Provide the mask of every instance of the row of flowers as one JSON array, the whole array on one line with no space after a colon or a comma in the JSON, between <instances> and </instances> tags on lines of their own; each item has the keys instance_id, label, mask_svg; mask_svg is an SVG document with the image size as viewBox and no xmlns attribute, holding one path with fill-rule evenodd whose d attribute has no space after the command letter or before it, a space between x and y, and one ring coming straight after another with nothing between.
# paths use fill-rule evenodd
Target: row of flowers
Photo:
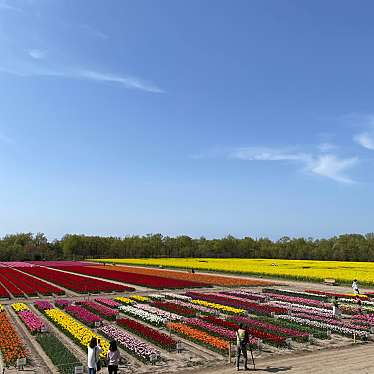
<instances>
[{"instance_id":1,"label":"row of flowers","mask_svg":"<svg viewBox=\"0 0 374 374\"><path fill-rule=\"evenodd\" d=\"M170 321L176 321L181 320L184 318L183 317L175 313L164 310L145 304L136 304L137 308L154 314L158 316L166 319Z\"/></svg>"},{"instance_id":2,"label":"row of flowers","mask_svg":"<svg viewBox=\"0 0 374 374\"><path fill-rule=\"evenodd\" d=\"M98 329L102 334L112 340L116 340L119 345L125 350L132 355L145 362L150 362L153 356L156 360L160 359L160 354L158 350L134 337L127 333L121 329L114 325L107 325Z\"/></svg>"},{"instance_id":3,"label":"row of flowers","mask_svg":"<svg viewBox=\"0 0 374 374\"><path fill-rule=\"evenodd\" d=\"M203 314L219 314L219 312L218 311L205 306L199 305L195 303L179 300L173 300L169 302L171 302L174 304L179 305L183 307L189 308L195 310L195 312Z\"/></svg>"},{"instance_id":4,"label":"row of flowers","mask_svg":"<svg viewBox=\"0 0 374 374\"><path fill-rule=\"evenodd\" d=\"M49 309L53 309L54 307L50 302L46 301L35 301L34 304L37 309L41 311L43 311Z\"/></svg>"},{"instance_id":5,"label":"row of flowers","mask_svg":"<svg viewBox=\"0 0 374 374\"><path fill-rule=\"evenodd\" d=\"M166 350L170 351L175 350L176 346L176 342L174 339L167 335L143 324L128 318L122 318L117 320L117 324L127 330L141 336L142 338L147 340L154 344L155 344Z\"/></svg>"},{"instance_id":6,"label":"row of flowers","mask_svg":"<svg viewBox=\"0 0 374 374\"><path fill-rule=\"evenodd\" d=\"M129 297L137 302L139 302L144 303L149 301L150 300L149 297L138 295L132 295Z\"/></svg>"},{"instance_id":7,"label":"row of flowers","mask_svg":"<svg viewBox=\"0 0 374 374\"><path fill-rule=\"evenodd\" d=\"M29 310L29 307L24 303L14 303L12 304L11 305L12 309L16 312L25 311L25 310Z\"/></svg>"},{"instance_id":8,"label":"row of flowers","mask_svg":"<svg viewBox=\"0 0 374 374\"><path fill-rule=\"evenodd\" d=\"M108 340L104 339L100 336L94 333L93 331L74 319L64 312L58 309L48 309L44 311L44 312L48 319L54 324L63 332L84 349L86 349L93 336L101 340L101 344L102 350L100 354L102 358L105 358L107 353L109 349L109 344Z\"/></svg>"},{"instance_id":9,"label":"row of flowers","mask_svg":"<svg viewBox=\"0 0 374 374\"><path fill-rule=\"evenodd\" d=\"M95 301L108 307L112 308L116 308L120 306L121 304L121 303L108 298L102 297L98 297L94 299L96 300Z\"/></svg>"},{"instance_id":10,"label":"row of flowers","mask_svg":"<svg viewBox=\"0 0 374 374\"><path fill-rule=\"evenodd\" d=\"M30 310L23 310L18 313L18 315L27 328L32 334L36 334L36 333L41 331L42 329L46 327L46 326L42 320L35 313Z\"/></svg>"},{"instance_id":11,"label":"row of flowers","mask_svg":"<svg viewBox=\"0 0 374 374\"><path fill-rule=\"evenodd\" d=\"M170 299L174 299L183 301L187 301L187 302L191 300L191 297L185 295L169 292L168 292L164 294L165 297Z\"/></svg>"},{"instance_id":12,"label":"row of flowers","mask_svg":"<svg viewBox=\"0 0 374 374\"><path fill-rule=\"evenodd\" d=\"M16 296L24 296L19 293L24 293L30 296L35 296L39 294L43 295L62 294L66 293L61 289L57 287L23 273L15 269L7 267L9 268L2 268L1 273L3 279L6 278L13 286L10 291L13 295L13 291L19 295ZM8 282L6 287L10 287Z\"/></svg>"},{"instance_id":13,"label":"row of flowers","mask_svg":"<svg viewBox=\"0 0 374 374\"><path fill-rule=\"evenodd\" d=\"M187 317L192 317L196 316L196 310L193 309L188 307L179 305L172 302L169 302L157 301L152 303L152 306L180 315Z\"/></svg>"},{"instance_id":14,"label":"row of flowers","mask_svg":"<svg viewBox=\"0 0 374 374\"><path fill-rule=\"evenodd\" d=\"M182 323L169 322L166 327L171 330L185 338L194 342L208 347L209 348L224 354L228 351L229 343L231 343L227 340L222 339L205 332Z\"/></svg>"},{"instance_id":15,"label":"row of flowers","mask_svg":"<svg viewBox=\"0 0 374 374\"><path fill-rule=\"evenodd\" d=\"M4 362L6 366L14 365L18 358L23 358L28 357L28 353L25 348L19 336L15 330L12 324L8 318L4 310L0 312L0 350L2 353Z\"/></svg>"},{"instance_id":16,"label":"row of flowers","mask_svg":"<svg viewBox=\"0 0 374 374\"><path fill-rule=\"evenodd\" d=\"M89 326L93 326L97 322L101 322L102 318L91 312L81 306L77 305L67 305L64 310L68 313L73 316L78 320Z\"/></svg>"},{"instance_id":17,"label":"row of flowers","mask_svg":"<svg viewBox=\"0 0 374 374\"><path fill-rule=\"evenodd\" d=\"M96 279L82 276L65 272L58 271L54 269L43 267L35 266L31 267L23 268L22 271L61 286L79 293L86 293L90 292L93 293L117 291L120 292L133 291L135 288L128 287L115 283L103 281Z\"/></svg>"},{"instance_id":18,"label":"row of flowers","mask_svg":"<svg viewBox=\"0 0 374 374\"><path fill-rule=\"evenodd\" d=\"M303 318L293 316L285 315L280 315L279 318L291 321L304 325L316 327L322 329L329 330L337 333L338 334L347 336L352 337L356 334L356 337L363 340L367 340L369 336L368 332L353 329L345 327L334 325L330 323L311 320Z\"/></svg>"},{"instance_id":19,"label":"row of flowers","mask_svg":"<svg viewBox=\"0 0 374 374\"><path fill-rule=\"evenodd\" d=\"M120 306L119 309L122 313L140 320L153 325L158 326L156 327L163 326L167 321L168 323L168 319L159 316L153 313L148 312L129 305L127 306Z\"/></svg>"},{"instance_id":20,"label":"row of flowers","mask_svg":"<svg viewBox=\"0 0 374 374\"><path fill-rule=\"evenodd\" d=\"M119 296L114 299L114 300L121 303L122 304L128 305L129 304L135 304L135 300L130 299L130 298Z\"/></svg>"},{"instance_id":21,"label":"row of flowers","mask_svg":"<svg viewBox=\"0 0 374 374\"><path fill-rule=\"evenodd\" d=\"M82 301L78 303L93 313L97 314L101 317L105 319L111 320L115 320L117 315L118 315L118 312L110 308L92 301Z\"/></svg>"},{"instance_id":22,"label":"row of flowers","mask_svg":"<svg viewBox=\"0 0 374 374\"><path fill-rule=\"evenodd\" d=\"M197 299L191 301L192 303L217 310L224 313L233 314L245 314L246 311L244 309L236 308L229 306L224 305L206 301Z\"/></svg>"},{"instance_id":23,"label":"row of flowers","mask_svg":"<svg viewBox=\"0 0 374 374\"><path fill-rule=\"evenodd\" d=\"M228 296L232 296L240 298L245 299L256 301L265 302L267 299L267 297L263 295L252 292L246 291L224 291L220 292L220 294Z\"/></svg>"}]
</instances>

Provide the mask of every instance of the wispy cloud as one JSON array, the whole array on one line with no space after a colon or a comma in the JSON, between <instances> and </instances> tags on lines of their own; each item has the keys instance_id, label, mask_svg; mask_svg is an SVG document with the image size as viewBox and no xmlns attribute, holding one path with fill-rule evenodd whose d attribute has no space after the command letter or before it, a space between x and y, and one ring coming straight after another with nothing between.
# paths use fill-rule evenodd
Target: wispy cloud
<instances>
[{"instance_id":1,"label":"wispy cloud","mask_svg":"<svg viewBox=\"0 0 374 374\"><path fill-rule=\"evenodd\" d=\"M10 4L8 1L4 0L0 0L0 10L5 10L9 11L22 12L22 9L18 7L13 4Z\"/></svg>"},{"instance_id":2,"label":"wispy cloud","mask_svg":"<svg viewBox=\"0 0 374 374\"><path fill-rule=\"evenodd\" d=\"M370 150L374 150L374 131L370 132L363 132L356 135L354 137L355 142L362 146L363 147Z\"/></svg>"},{"instance_id":3,"label":"wispy cloud","mask_svg":"<svg viewBox=\"0 0 374 374\"><path fill-rule=\"evenodd\" d=\"M86 24L82 24L79 26L89 34L97 38L104 40L108 39L108 35L94 27L90 25Z\"/></svg>"},{"instance_id":4,"label":"wispy cloud","mask_svg":"<svg viewBox=\"0 0 374 374\"><path fill-rule=\"evenodd\" d=\"M329 152L337 149L338 147L334 144L327 142L325 142L318 145L318 149L322 152Z\"/></svg>"},{"instance_id":5,"label":"wispy cloud","mask_svg":"<svg viewBox=\"0 0 374 374\"><path fill-rule=\"evenodd\" d=\"M225 150L221 153L225 158L233 160L239 160L257 162L287 162L298 165L304 171L310 174L321 176L342 183L355 183L347 173L358 163L358 158L354 157L348 158L344 158L332 153L315 153L298 152L293 149L264 147L241 147ZM208 157L217 157L218 153L216 149L212 154L208 153L194 158L204 158L208 155Z\"/></svg>"},{"instance_id":6,"label":"wispy cloud","mask_svg":"<svg viewBox=\"0 0 374 374\"><path fill-rule=\"evenodd\" d=\"M36 63L27 63L23 62L22 64L15 64L12 66L2 66L0 62L0 71L7 74L16 75L20 77L54 77L64 79L81 79L93 81L99 83L112 83L120 85L126 88L139 90L151 93L162 93L166 92L156 85L143 80L137 77L124 75L119 75L93 70L78 68L61 68L53 67Z\"/></svg>"},{"instance_id":7,"label":"wispy cloud","mask_svg":"<svg viewBox=\"0 0 374 374\"><path fill-rule=\"evenodd\" d=\"M40 59L44 59L46 57L47 53L47 51L38 49L29 49L28 52L29 56L35 59L39 60Z\"/></svg>"}]
</instances>

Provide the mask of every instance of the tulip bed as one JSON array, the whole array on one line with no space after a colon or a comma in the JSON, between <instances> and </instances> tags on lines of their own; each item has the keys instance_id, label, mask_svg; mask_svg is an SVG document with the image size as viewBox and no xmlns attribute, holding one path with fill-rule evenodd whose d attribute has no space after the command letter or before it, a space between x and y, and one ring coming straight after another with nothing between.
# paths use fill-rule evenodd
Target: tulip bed
<instances>
[{"instance_id":1,"label":"tulip bed","mask_svg":"<svg viewBox=\"0 0 374 374\"><path fill-rule=\"evenodd\" d=\"M158 327L163 326L166 322L170 321L169 320L163 317L161 317L153 313L133 307L134 306L120 306L119 309L121 312L137 319L153 325Z\"/></svg>"},{"instance_id":2,"label":"tulip bed","mask_svg":"<svg viewBox=\"0 0 374 374\"><path fill-rule=\"evenodd\" d=\"M97 330L109 339L118 341L117 342L122 348L135 357L144 362L150 362L151 356L155 356L158 361L160 359L160 355L159 351L145 343L134 337L130 335L121 329L116 326L112 325L108 325L100 328Z\"/></svg>"},{"instance_id":3,"label":"tulip bed","mask_svg":"<svg viewBox=\"0 0 374 374\"><path fill-rule=\"evenodd\" d=\"M131 295L130 298L138 302L148 302L150 299L148 297L139 295Z\"/></svg>"},{"instance_id":4,"label":"tulip bed","mask_svg":"<svg viewBox=\"0 0 374 374\"><path fill-rule=\"evenodd\" d=\"M52 304L47 301L35 301L34 304L37 309L41 311L43 311L48 309L52 309L55 307Z\"/></svg>"},{"instance_id":5,"label":"tulip bed","mask_svg":"<svg viewBox=\"0 0 374 374\"><path fill-rule=\"evenodd\" d=\"M20 358L28 357L28 354L20 338L6 314L5 311L0 311L0 350L2 353L4 362L6 366L14 365L17 359Z\"/></svg>"},{"instance_id":6,"label":"tulip bed","mask_svg":"<svg viewBox=\"0 0 374 374\"><path fill-rule=\"evenodd\" d=\"M59 269L65 270L76 273L107 279L118 281L125 283L157 289L178 289L200 287L205 287L208 285L201 283L156 276L131 273L125 273L121 271L104 269L104 268L85 266L70 266L68 267L59 267Z\"/></svg>"},{"instance_id":7,"label":"tulip bed","mask_svg":"<svg viewBox=\"0 0 374 374\"><path fill-rule=\"evenodd\" d=\"M258 340L262 340L272 345L277 346L284 346L286 343L286 337L278 335L272 332L265 331L252 326L253 325L248 325L248 332L251 337L250 344L255 345ZM229 321L224 319L218 318L211 316L205 316L200 318L204 320L213 324L224 327L234 332L237 330L239 325L238 322Z\"/></svg>"},{"instance_id":8,"label":"tulip bed","mask_svg":"<svg viewBox=\"0 0 374 374\"><path fill-rule=\"evenodd\" d=\"M30 310L24 310L17 313L20 318L27 328L31 333L32 334L36 334L36 333L41 331L44 326L45 328L45 323L33 312Z\"/></svg>"},{"instance_id":9,"label":"tulip bed","mask_svg":"<svg viewBox=\"0 0 374 374\"><path fill-rule=\"evenodd\" d=\"M77 305L69 305L64 308L65 312L66 312L73 316L80 321L89 326L94 326L95 322L102 322L102 318L84 308L84 307Z\"/></svg>"},{"instance_id":10,"label":"tulip bed","mask_svg":"<svg viewBox=\"0 0 374 374\"><path fill-rule=\"evenodd\" d=\"M10 296L6 288L0 284L0 299L9 299L10 297Z\"/></svg>"},{"instance_id":11,"label":"tulip bed","mask_svg":"<svg viewBox=\"0 0 374 374\"><path fill-rule=\"evenodd\" d=\"M196 316L196 310L170 302L156 301L151 304L152 306L171 312L187 317L192 317Z\"/></svg>"},{"instance_id":12,"label":"tulip bed","mask_svg":"<svg viewBox=\"0 0 374 374\"><path fill-rule=\"evenodd\" d=\"M9 298L9 292L12 296L17 297L24 297L25 295L22 291L22 290L17 287L4 276L0 273L0 280L1 284L6 288ZM3 267L1 271L5 271Z\"/></svg>"},{"instance_id":13,"label":"tulip bed","mask_svg":"<svg viewBox=\"0 0 374 374\"><path fill-rule=\"evenodd\" d=\"M191 297L185 295L169 292L168 292L164 294L165 297L170 299L174 299L184 301L190 301L191 299Z\"/></svg>"},{"instance_id":14,"label":"tulip bed","mask_svg":"<svg viewBox=\"0 0 374 374\"><path fill-rule=\"evenodd\" d=\"M240 291L224 291L219 293L222 295L224 295L230 297L236 297L242 299L246 299L250 300L263 302L266 301L267 297L267 296L255 293L252 293Z\"/></svg>"},{"instance_id":15,"label":"tulip bed","mask_svg":"<svg viewBox=\"0 0 374 374\"><path fill-rule=\"evenodd\" d=\"M2 279L7 279L12 284L19 290L25 294L29 296L35 296L38 294L44 295L61 294L65 293L62 289L42 281L20 271L12 268L6 267L8 268L2 268L1 273Z\"/></svg>"},{"instance_id":16,"label":"tulip bed","mask_svg":"<svg viewBox=\"0 0 374 374\"><path fill-rule=\"evenodd\" d=\"M72 304L73 302L71 300L63 299L58 299L55 301L55 305L61 308L65 308L67 306Z\"/></svg>"},{"instance_id":17,"label":"tulip bed","mask_svg":"<svg viewBox=\"0 0 374 374\"><path fill-rule=\"evenodd\" d=\"M167 328L173 331L179 335L198 344L205 346L218 352L225 355L228 351L229 344L229 340L225 340L214 336L210 334L195 328L188 326L183 323L178 323L170 322L167 324Z\"/></svg>"},{"instance_id":18,"label":"tulip bed","mask_svg":"<svg viewBox=\"0 0 374 374\"><path fill-rule=\"evenodd\" d=\"M22 271L61 286L65 288L69 289L78 293L85 293L92 292L90 293L109 292L116 291L120 292L133 291L135 288L128 287L110 282L95 279L65 272L58 271L50 268L36 266L23 268ZM68 270L71 267L67 267Z\"/></svg>"},{"instance_id":19,"label":"tulip bed","mask_svg":"<svg viewBox=\"0 0 374 374\"><path fill-rule=\"evenodd\" d=\"M3 312L4 311L4 307L1 303L0 305L0 312Z\"/></svg>"},{"instance_id":20,"label":"tulip bed","mask_svg":"<svg viewBox=\"0 0 374 374\"><path fill-rule=\"evenodd\" d=\"M86 351L88 345L92 337L97 337L95 338L101 339L101 344L102 350L100 354L101 358L105 358L107 353L109 349L109 343L107 340L96 334L91 330L75 320L64 312L58 309L49 309L44 311L45 314L50 321L54 324L64 333L68 336L79 345Z\"/></svg>"},{"instance_id":21,"label":"tulip bed","mask_svg":"<svg viewBox=\"0 0 374 374\"><path fill-rule=\"evenodd\" d=\"M288 321L292 321L302 325L310 326L319 328L332 331L338 334L347 336L352 338L355 333L357 339L367 340L369 336L368 332L365 331L355 330L351 328L344 327L329 323L331 321L326 321L324 322L312 320L307 319L293 316L285 315L280 315L279 318L284 319Z\"/></svg>"},{"instance_id":22,"label":"tulip bed","mask_svg":"<svg viewBox=\"0 0 374 374\"><path fill-rule=\"evenodd\" d=\"M49 333L47 334L37 334L36 339L47 355L58 369L59 373L66 374L70 374L74 372L74 367L80 365L79 360L69 351L65 345L60 342L60 340L54 335Z\"/></svg>"},{"instance_id":23,"label":"tulip bed","mask_svg":"<svg viewBox=\"0 0 374 374\"><path fill-rule=\"evenodd\" d=\"M199 305L217 310L224 313L233 314L245 314L246 311L244 309L236 308L224 305L206 301L204 300L203 300L196 299L191 301L191 303Z\"/></svg>"},{"instance_id":24,"label":"tulip bed","mask_svg":"<svg viewBox=\"0 0 374 374\"><path fill-rule=\"evenodd\" d=\"M176 341L169 336L145 325L136 321L126 318L121 319L117 320L117 324L127 330L138 335L152 343L157 345L163 349L171 351L176 349Z\"/></svg>"},{"instance_id":25,"label":"tulip bed","mask_svg":"<svg viewBox=\"0 0 374 374\"><path fill-rule=\"evenodd\" d=\"M83 301L78 303L93 313L97 314L101 317L108 320L115 320L118 313L118 312L110 308L91 301Z\"/></svg>"},{"instance_id":26,"label":"tulip bed","mask_svg":"<svg viewBox=\"0 0 374 374\"><path fill-rule=\"evenodd\" d=\"M172 302L174 304L180 305L180 306L189 308L195 310L196 313L205 314L215 314L220 313L218 311L204 306L195 304L193 303L180 300L172 300L174 301L169 301Z\"/></svg>"},{"instance_id":27,"label":"tulip bed","mask_svg":"<svg viewBox=\"0 0 374 374\"><path fill-rule=\"evenodd\" d=\"M16 312L25 311L25 310L29 310L29 307L24 303L14 303L12 304L11 305L12 309Z\"/></svg>"},{"instance_id":28,"label":"tulip bed","mask_svg":"<svg viewBox=\"0 0 374 374\"><path fill-rule=\"evenodd\" d=\"M129 298L125 297L116 297L114 300L126 305L133 304L135 303L135 301Z\"/></svg>"},{"instance_id":29,"label":"tulip bed","mask_svg":"<svg viewBox=\"0 0 374 374\"><path fill-rule=\"evenodd\" d=\"M170 321L182 320L184 318L183 317L177 314L167 311L145 304L136 304L137 308L154 314L166 319Z\"/></svg>"},{"instance_id":30,"label":"tulip bed","mask_svg":"<svg viewBox=\"0 0 374 374\"><path fill-rule=\"evenodd\" d=\"M120 306L122 304L111 299L103 297L98 297L94 299L96 300L95 301L108 307L112 308L116 308Z\"/></svg>"}]
</instances>

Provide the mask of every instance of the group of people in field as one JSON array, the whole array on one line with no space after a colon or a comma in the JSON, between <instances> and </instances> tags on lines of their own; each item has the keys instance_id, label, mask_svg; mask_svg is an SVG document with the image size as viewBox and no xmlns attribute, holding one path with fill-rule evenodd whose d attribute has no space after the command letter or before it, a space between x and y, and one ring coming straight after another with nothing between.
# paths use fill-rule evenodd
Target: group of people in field
<instances>
[{"instance_id":1,"label":"group of people in field","mask_svg":"<svg viewBox=\"0 0 374 374\"><path fill-rule=\"evenodd\" d=\"M88 369L88 374L95 374L101 370L101 363L100 354L102 350L100 343L100 339L93 337L90 342L88 348L88 355L87 359ZM118 349L116 341L111 341L108 353L107 353L105 361L108 369L108 374L118 374L118 366L121 358L120 353Z\"/></svg>"}]
</instances>

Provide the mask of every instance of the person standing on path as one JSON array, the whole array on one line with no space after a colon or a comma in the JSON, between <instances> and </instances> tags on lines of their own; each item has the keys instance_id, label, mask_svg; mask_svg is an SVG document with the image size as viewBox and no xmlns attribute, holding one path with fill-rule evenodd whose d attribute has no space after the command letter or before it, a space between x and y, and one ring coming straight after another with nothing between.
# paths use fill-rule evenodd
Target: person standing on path
<instances>
[{"instance_id":1,"label":"person standing on path","mask_svg":"<svg viewBox=\"0 0 374 374\"><path fill-rule=\"evenodd\" d=\"M249 370L247 366L247 360L248 362L247 355L247 345L249 341L249 338L248 333L246 329L243 325L244 324L240 323L239 328L236 332L237 345L237 349L236 362L237 371L239 371L239 365L241 353L243 354L244 360L244 370Z\"/></svg>"},{"instance_id":2,"label":"person standing on path","mask_svg":"<svg viewBox=\"0 0 374 374\"><path fill-rule=\"evenodd\" d=\"M120 353L117 347L117 342L113 340L110 343L109 351L108 352L106 358L107 359L108 371L109 374L117 374L118 372L118 367L120 359L121 358Z\"/></svg>"},{"instance_id":3,"label":"person standing on path","mask_svg":"<svg viewBox=\"0 0 374 374\"><path fill-rule=\"evenodd\" d=\"M352 284L352 289L354 294L360 294L359 290L359 286L357 280L358 279L354 279L353 283Z\"/></svg>"},{"instance_id":4,"label":"person standing on path","mask_svg":"<svg viewBox=\"0 0 374 374\"><path fill-rule=\"evenodd\" d=\"M98 369L97 364L100 358L100 353L102 349L100 345L100 341L98 342L97 338L93 337L90 342L88 348L87 367L88 365L88 374L96 374Z\"/></svg>"}]
</instances>

